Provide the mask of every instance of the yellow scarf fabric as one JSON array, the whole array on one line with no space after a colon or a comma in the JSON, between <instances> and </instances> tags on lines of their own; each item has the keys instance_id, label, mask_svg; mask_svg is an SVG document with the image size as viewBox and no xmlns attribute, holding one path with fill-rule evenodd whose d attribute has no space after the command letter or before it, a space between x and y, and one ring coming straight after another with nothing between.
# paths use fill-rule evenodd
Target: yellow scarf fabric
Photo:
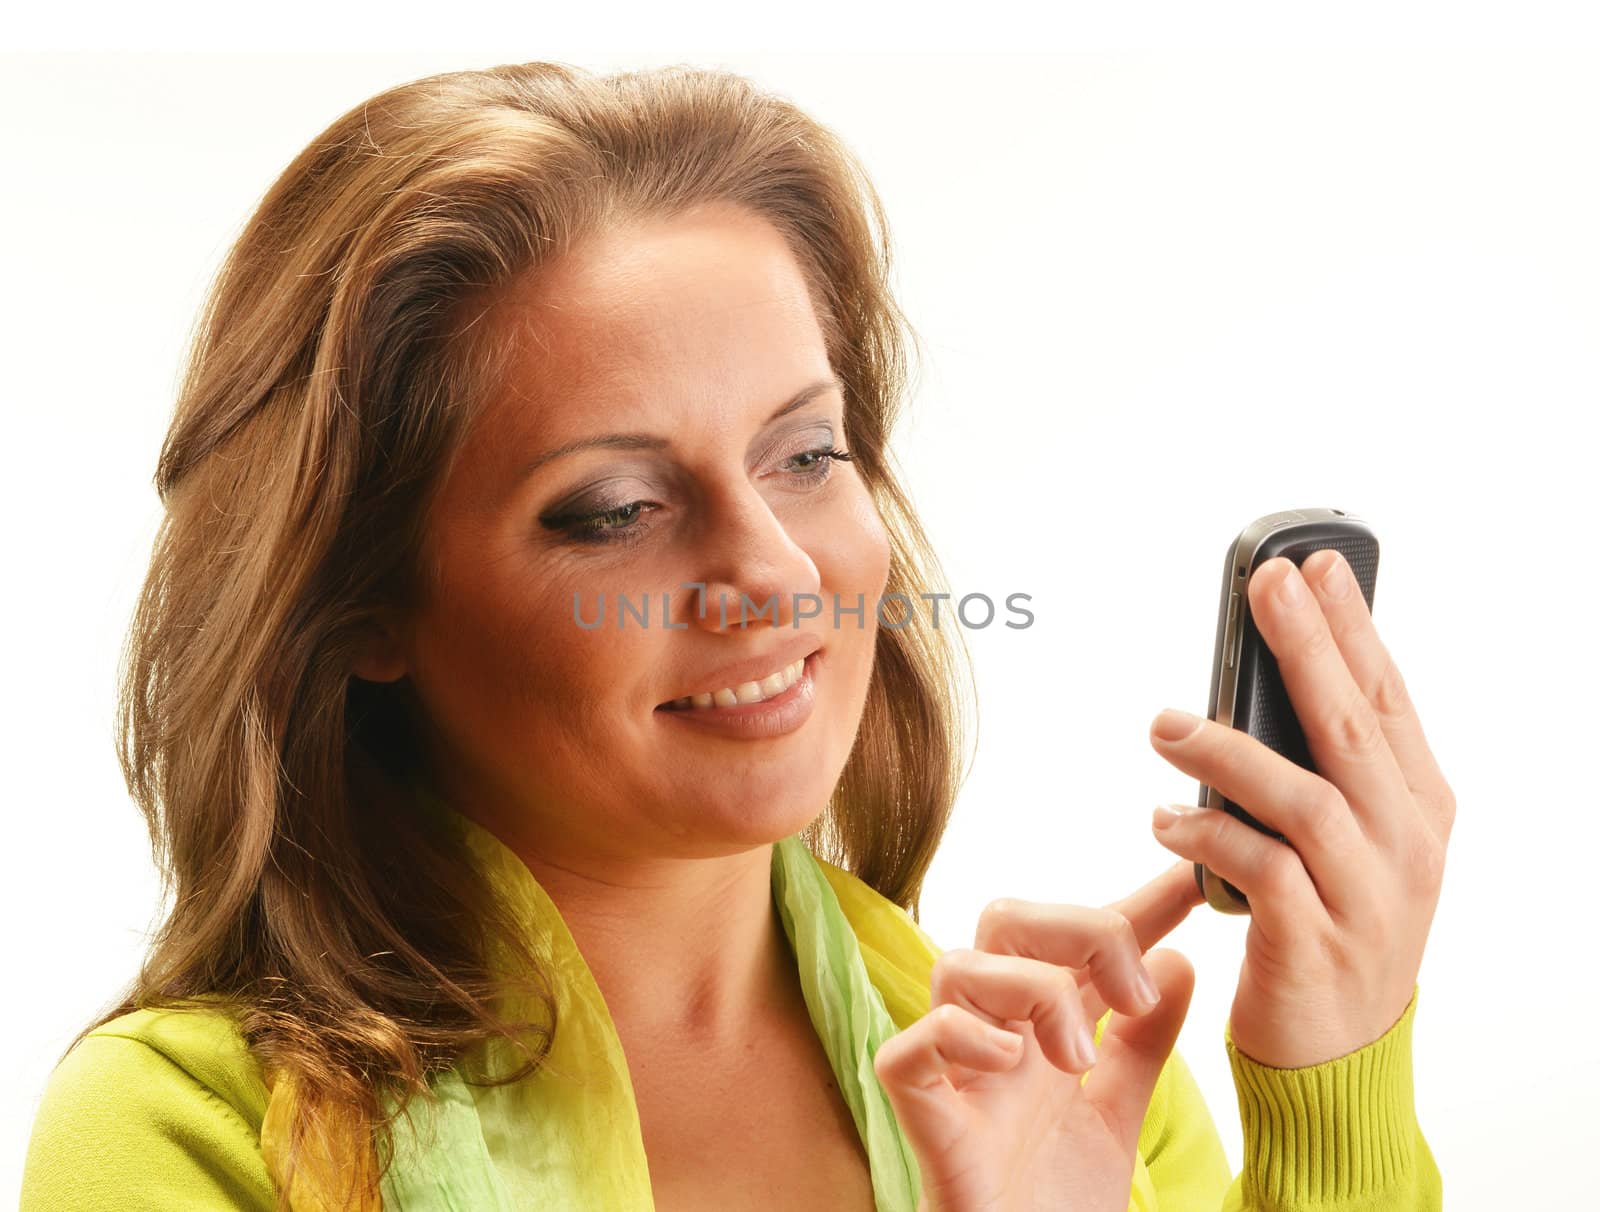
<instances>
[{"instance_id":1,"label":"yellow scarf fabric","mask_svg":"<svg viewBox=\"0 0 1600 1212\"><path fill-rule=\"evenodd\" d=\"M466 1086L457 1067L433 1083L440 1100L436 1113L416 1099L411 1114L396 1121L394 1161L381 1183L374 1183L375 1159L334 1128L295 1176L290 1203L295 1212L328 1212L351 1205L367 1212L479 1212L534 1207L650 1212L653 1207L647 1161L626 1058L603 997L556 907L523 862L489 831L427 796L459 832L471 857L524 925L551 977L559 1008L550 1054L535 1075L498 1087ZM812 855L796 834L773 845L773 892L796 959L807 1006L868 1153L878 1212L914 1212L921 1189L916 1160L870 1067L879 1044L928 1010L931 968L940 950L904 910L846 871ZM261 1140L271 1170L282 1184L281 1154L294 1104L293 1082L272 1080ZM475 1072L507 1072L519 1066L509 1045L496 1039L470 1057ZM504 1006L505 1013L540 1021L541 1011L532 1004Z\"/></svg>"},{"instance_id":2,"label":"yellow scarf fabric","mask_svg":"<svg viewBox=\"0 0 1600 1212\"><path fill-rule=\"evenodd\" d=\"M460 833L473 859L525 925L551 978L558 1005L557 1027L545 1064L524 1080L495 1087L467 1086L456 1068L433 1083L440 1100L436 1115L416 1100L413 1113L396 1121L394 1163L379 1183L372 1151L332 1125L294 1176L289 1202L293 1212L506 1212L529 1208L654 1212L647 1157L626 1058L606 1004L560 913L524 863L492 833L428 796ZM844 869L814 857L796 834L774 844L772 890L797 961L807 1006L868 1153L877 1212L914 1212L920 1196L920 1174L871 1066L879 1044L929 1011L933 962L942 951L905 910ZM294 1106L293 1083L268 1079L270 1097L262 1128L262 1150L275 1180L283 1187L283 1147ZM1152 1212L1159 1204L1141 1143L1132 1180L1130 1212ZM474 1072L506 1073L521 1065L511 1047L496 1039L473 1055ZM542 1022L538 1006L511 1004L506 1013ZM1097 1043L1110 1014L1095 1027Z\"/></svg>"}]
</instances>

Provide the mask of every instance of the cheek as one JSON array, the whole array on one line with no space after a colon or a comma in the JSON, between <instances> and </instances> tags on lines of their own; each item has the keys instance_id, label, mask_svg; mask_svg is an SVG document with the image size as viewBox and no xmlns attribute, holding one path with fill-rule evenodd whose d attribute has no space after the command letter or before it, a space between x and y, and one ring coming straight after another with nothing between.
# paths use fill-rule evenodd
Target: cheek
<instances>
[{"instance_id":1,"label":"cheek","mask_svg":"<svg viewBox=\"0 0 1600 1212\"><path fill-rule=\"evenodd\" d=\"M830 583L842 593L847 589L851 596L858 592L865 593L869 614L875 600L886 586L890 563L890 545L888 533L866 488L857 482L844 502L846 517L830 530L826 566L819 560L819 570L826 585Z\"/></svg>"},{"instance_id":2,"label":"cheek","mask_svg":"<svg viewBox=\"0 0 1600 1212\"><path fill-rule=\"evenodd\" d=\"M847 700L838 703L848 717L864 696L871 671L878 629L877 605L886 586L890 565L889 535L864 485L855 483L848 494L842 494L837 510L830 510L827 529L808 547L818 568L823 609L815 624L824 632L823 641L830 651L838 682L834 693L844 692L848 685ZM894 619L899 608L892 603L884 609L886 618ZM852 613L859 596L864 611L859 619ZM836 622L832 615L836 600L840 611Z\"/></svg>"},{"instance_id":3,"label":"cheek","mask_svg":"<svg viewBox=\"0 0 1600 1212\"><path fill-rule=\"evenodd\" d=\"M656 642L657 632L636 627L617 632L610 617L602 628L581 628L574 615L574 587L524 568L514 557L480 560L471 571L458 564L451 569L451 592L428 613L415 635L414 681L436 725L466 750L525 748L529 737L539 736L541 750L561 753L570 742L564 739L594 732L636 673L652 659L643 649ZM592 588L577 587L585 617L594 622L597 592Z\"/></svg>"}]
</instances>

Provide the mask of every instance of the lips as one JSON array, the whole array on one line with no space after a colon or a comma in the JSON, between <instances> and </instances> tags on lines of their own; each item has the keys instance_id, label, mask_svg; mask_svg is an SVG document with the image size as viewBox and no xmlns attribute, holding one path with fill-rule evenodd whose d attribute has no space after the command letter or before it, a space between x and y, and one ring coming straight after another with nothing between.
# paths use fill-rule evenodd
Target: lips
<instances>
[{"instance_id":1,"label":"lips","mask_svg":"<svg viewBox=\"0 0 1600 1212\"><path fill-rule=\"evenodd\" d=\"M813 635L801 635L763 655L753 656L732 664L722 666L686 680L685 688L678 695L658 705L657 710L671 710L686 699L693 701L698 695L702 706L730 706L728 691L740 703L758 701L782 692L781 680L793 681L791 666L802 662L822 647L819 638Z\"/></svg>"},{"instance_id":2,"label":"lips","mask_svg":"<svg viewBox=\"0 0 1600 1212\"><path fill-rule=\"evenodd\" d=\"M744 683L736 687L723 688L711 693L702 693L676 700L662 708L670 710L726 709L738 706L749 706L773 700L792 687L804 672L806 660L800 659L767 677Z\"/></svg>"},{"instance_id":3,"label":"lips","mask_svg":"<svg viewBox=\"0 0 1600 1212\"><path fill-rule=\"evenodd\" d=\"M813 714L816 704L816 673L826 650L819 649L799 662L801 673L781 692L759 701L738 703L732 706L696 706L660 709L654 713L664 727L685 744L700 743L689 739L696 734L722 741L747 742L773 741L800 732Z\"/></svg>"}]
</instances>

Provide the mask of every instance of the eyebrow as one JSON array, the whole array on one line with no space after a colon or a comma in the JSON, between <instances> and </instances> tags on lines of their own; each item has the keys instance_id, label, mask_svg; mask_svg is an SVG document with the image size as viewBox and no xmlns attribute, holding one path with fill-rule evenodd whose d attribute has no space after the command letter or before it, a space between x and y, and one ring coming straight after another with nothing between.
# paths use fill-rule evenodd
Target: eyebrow
<instances>
[{"instance_id":1,"label":"eyebrow","mask_svg":"<svg viewBox=\"0 0 1600 1212\"><path fill-rule=\"evenodd\" d=\"M596 448L667 450L672 445L669 439L656 435L641 433L614 433L578 439L537 455L522 466L515 480L520 483L545 464L583 449ZM845 396L845 384L836 373L809 384L776 410L764 423L763 428L769 426L784 416L810 403L819 396L831 391L838 391L841 396Z\"/></svg>"}]
</instances>

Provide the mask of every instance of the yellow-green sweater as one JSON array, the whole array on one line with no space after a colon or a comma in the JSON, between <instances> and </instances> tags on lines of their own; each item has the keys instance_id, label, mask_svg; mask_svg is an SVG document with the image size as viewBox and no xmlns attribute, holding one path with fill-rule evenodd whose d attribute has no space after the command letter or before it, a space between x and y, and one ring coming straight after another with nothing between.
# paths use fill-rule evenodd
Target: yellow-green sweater
<instances>
[{"instance_id":1,"label":"yellow-green sweater","mask_svg":"<svg viewBox=\"0 0 1600 1212\"><path fill-rule=\"evenodd\" d=\"M259 1065L230 1017L220 1012L141 1010L112 1019L81 1040L53 1070L38 1108L25 1164L20 1212L183 1212L224 1209L270 1212L277 1194L261 1132L270 1094ZM1210 1212L1257 1209L1351 1212L1419 1212L1441 1208L1441 1177L1416 1119L1413 1102L1411 1037L1416 994L1388 1033L1355 1053L1311 1067L1283 1070L1259 1064L1237 1050L1225 1025L1222 1038L1233 1073L1243 1133L1244 1169L1232 1177L1208 1106L1180 1052L1170 1055L1146 1112L1129 1207L1135 1212ZM900 1030L929 1009L927 973L937 950L903 910L839 867L822 863L889 1013ZM505 859L526 886L526 869Z\"/></svg>"}]
</instances>

